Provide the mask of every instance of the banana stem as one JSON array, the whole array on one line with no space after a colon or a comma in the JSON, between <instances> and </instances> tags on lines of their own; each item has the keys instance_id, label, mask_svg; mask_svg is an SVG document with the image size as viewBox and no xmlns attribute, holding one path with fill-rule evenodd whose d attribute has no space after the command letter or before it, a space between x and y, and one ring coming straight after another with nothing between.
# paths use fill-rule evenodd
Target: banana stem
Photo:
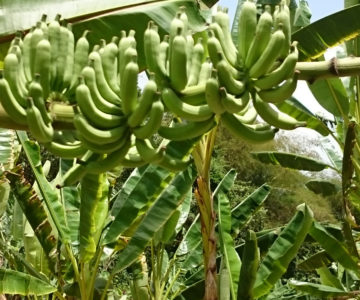
<instances>
[{"instance_id":1,"label":"banana stem","mask_svg":"<svg viewBox=\"0 0 360 300\"><path fill-rule=\"evenodd\" d=\"M217 276L216 259L216 246L215 227L216 215L213 206L213 200L210 185L210 172L211 158L214 146L215 138L217 130L217 126L211 130L207 136L205 136L201 142L197 144L196 149L194 149L194 158L198 173L197 184L195 191L195 196L200 211L201 229L203 244L203 254L205 274L205 293L204 300L217 300L218 298L216 276Z\"/></svg>"}]
</instances>

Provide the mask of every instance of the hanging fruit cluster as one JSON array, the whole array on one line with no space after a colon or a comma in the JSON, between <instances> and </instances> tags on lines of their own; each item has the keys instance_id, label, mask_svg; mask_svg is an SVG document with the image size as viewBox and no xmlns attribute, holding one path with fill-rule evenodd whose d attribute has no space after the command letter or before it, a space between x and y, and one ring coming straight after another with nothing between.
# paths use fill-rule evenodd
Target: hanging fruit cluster
<instances>
[{"instance_id":1,"label":"hanging fruit cluster","mask_svg":"<svg viewBox=\"0 0 360 300\"><path fill-rule=\"evenodd\" d=\"M136 48L135 30L121 31L121 38L113 37L109 43L102 40L90 50L86 30L76 43L69 23L60 25L60 15L47 25L45 16L22 40L18 35L12 42L4 61L4 69L0 74L1 103L6 112L16 123L27 126L35 139L56 155L66 158L81 158L81 164L76 164L66 178L70 184L86 173L100 173L111 169L118 165L135 167L148 163L154 163L172 170L180 170L186 167L190 161L173 158L166 150L166 141L180 141L201 136L215 126L219 119L234 134L252 142L263 142L273 138L278 128L291 129L307 125L275 109L269 103L279 103L290 97L296 87L297 77L295 70L298 54L296 43L290 43L290 17L287 5L283 2L272 11L271 6L264 6L262 14L258 19L256 4L252 1L245 1L241 9L237 44L232 41L229 26L229 18L226 10L218 10L207 30L208 36L206 41L199 37L195 42L189 26L185 9L181 7L170 25L169 34L161 39L156 24L150 21L143 37L147 71L149 79L142 91L138 90L138 54ZM63 113L73 114L73 129L53 130L54 116L52 107L59 103L68 103ZM164 127L162 122L165 109L180 121ZM165 139L159 147L153 147L154 134ZM264 122L257 123L258 114Z\"/></svg>"}]
</instances>

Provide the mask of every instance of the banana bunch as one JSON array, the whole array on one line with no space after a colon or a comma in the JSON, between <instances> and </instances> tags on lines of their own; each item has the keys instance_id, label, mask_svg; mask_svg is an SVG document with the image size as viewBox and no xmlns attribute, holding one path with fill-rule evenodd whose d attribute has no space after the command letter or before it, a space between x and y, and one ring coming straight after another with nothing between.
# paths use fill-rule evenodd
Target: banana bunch
<instances>
[{"instance_id":1,"label":"banana bunch","mask_svg":"<svg viewBox=\"0 0 360 300\"><path fill-rule=\"evenodd\" d=\"M229 28L229 18L227 14L227 9L218 8L207 31L208 35L207 44L208 52L214 68L211 77L206 81L205 96L209 108L216 114L221 115L222 122L232 133L251 142L263 142L273 138L278 128L290 130L302 126L306 126L306 122L300 122L292 117L273 108L272 103L278 103L290 98L296 87L298 74L295 69L298 58L297 42L291 43L290 13L285 0L281 1L280 5L276 5L273 14L271 6L265 5L262 13L258 19L258 8L254 0L246 0L241 7L238 25L238 38L237 43L233 42ZM256 124L257 116L266 122Z\"/></svg>"}]
</instances>

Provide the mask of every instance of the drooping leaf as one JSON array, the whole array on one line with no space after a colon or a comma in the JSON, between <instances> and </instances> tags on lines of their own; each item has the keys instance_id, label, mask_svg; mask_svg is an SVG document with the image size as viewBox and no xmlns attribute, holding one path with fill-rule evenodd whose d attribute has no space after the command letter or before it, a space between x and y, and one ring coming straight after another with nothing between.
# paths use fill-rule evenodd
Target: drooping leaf
<instances>
[{"instance_id":1,"label":"drooping leaf","mask_svg":"<svg viewBox=\"0 0 360 300\"><path fill-rule=\"evenodd\" d=\"M328 181L322 180L312 180L305 183L305 184L307 188L317 194L322 194L320 195L326 196L335 195L341 188L341 187L332 183Z\"/></svg>"},{"instance_id":2,"label":"drooping leaf","mask_svg":"<svg viewBox=\"0 0 360 300\"><path fill-rule=\"evenodd\" d=\"M303 0L300 0L298 8L297 7L293 23L295 27L304 27L310 24L311 15L312 15L309 7L307 1Z\"/></svg>"},{"instance_id":3,"label":"drooping leaf","mask_svg":"<svg viewBox=\"0 0 360 300\"><path fill-rule=\"evenodd\" d=\"M0 269L0 293L5 294L17 294L25 296L28 295L37 295L35 296L47 295L56 291L56 287L53 286L46 282L39 279L28 274L22 273L17 271L5 269Z\"/></svg>"},{"instance_id":4,"label":"drooping leaf","mask_svg":"<svg viewBox=\"0 0 360 300\"><path fill-rule=\"evenodd\" d=\"M10 187L9 183L5 180L1 178L0 179L0 217L2 216L6 209L8 201L10 194Z\"/></svg>"},{"instance_id":5,"label":"drooping leaf","mask_svg":"<svg viewBox=\"0 0 360 300\"><path fill-rule=\"evenodd\" d=\"M358 266L358 259L350 254L345 244L339 241L334 237L318 222L314 222L310 229L309 233L324 249L330 256L331 258L340 263L343 267L351 270L355 272L359 276L360 274Z\"/></svg>"},{"instance_id":6,"label":"drooping leaf","mask_svg":"<svg viewBox=\"0 0 360 300\"><path fill-rule=\"evenodd\" d=\"M342 168L342 161L343 155L342 151L338 145L334 143L333 139L329 137L325 137L321 139L321 146L324 150L326 153L328 158L331 162L333 167L337 168L335 169L341 170Z\"/></svg>"},{"instance_id":7,"label":"drooping leaf","mask_svg":"<svg viewBox=\"0 0 360 300\"><path fill-rule=\"evenodd\" d=\"M238 290L237 295L237 299L253 299L253 287L255 283L257 270L259 265L260 259L260 254L259 249L257 243L257 238L255 232L249 230L247 239L245 243L242 259L242 264L240 274Z\"/></svg>"},{"instance_id":8,"label":"drooping leaf","mask_svg":"<svg viewBox=\"0 0 360 300\"><path fill-rule=\"evenodd\" d=\"M221 248L223 259L227 273L229 277L229 281L230 291L233 299L237 298L236 297L236 293L239 281L239 275L241 266L241 262L239 256L235 250L235 246L234 241L231 235L231 210L229 200L224 193L217 193L218 207L218 220L219 236Z\"/></svg>"},{"instance_id":9,"label":"drooping leaf","mask_svg":"<svg viewBox=\"0 0 360 300\"><path fill-rule=\"evenodd\" d=\"M170 171L155 165L148 165L145 169L141 169L138 173L133 173L132 177L124 184L123 191L120 191L115 201L111 214L114 218L114 221L110 224L109 229L105 236L103 243L105 244L114 242L120 234L124 232L131 225L138 215L140 211L153 202L166 187L175 174ZM196 142L197 139L183 141L182 143L178 142L170 142L166 147L167 152L172 154L170 156L182 159L186 155Z\"/></svg>"},{"instance_id":10,"label":"drooping leaf","mask_svg":"<svg viewBox=\"0 0 360 300\"><path fill-rule=\"evenodd\" d=\"M29 140L25 131L17 131L17 136L23 147L25 153L35 177L37 183L51 218L56 227L56 228L63 243L66 243L70 241L70 234L67 225L65 212L63 207L56 192L47 180L42 171L40 156L39 145Z\"/></svg>"},{"instance_id":11,"label":"drooping leaf","mask_svg":"<svg viewBox=\"0 0 360 300\"><path fill-rule=\"evenodd\" d=\"M289 283L292 287L301 292L309 294L316 297L320 297L322 299L326 299L331 297L350 296L352 295L352 293L339 289L329 286L318 284L291 280Z\"/></svg>"},{"instance_id":12,"label":"drooping leaf","mask_svg":"<svg viewBox=\"0 0 360 300\"><path fill-rule=\"evenodd\" d=\"M279 165L283 167L300 170L313 171L321 171L327 168L332 168L332 166L320 161L304 156L291 153L278 152L270 151L266 151L262 152L251 152L252 156L262 162L268 164Z\"/></svg>"},{"instance_id":13,"label":"drooping leaf","mask_svg":"<svg viewBox=\"0 0 360 300\"><path fill-rule=\"evenodd\" d=\"M331 257L325 252L327 251L320 251L311 256L303 261L296 266L300 270L308 271L312 271L318 268L324 267L328 265L333 261Z\"/></svg>"},{"instance_id":14,"label":"drooping leaf","mask_svg":"<svg viewBox=\"0 0 360 300\"><path fill-rule=\"evenodd\" d=\"M232 231L238 232L242 229L251 218L260 208L265 201L270 192L270 188L268 185L264 184L257 189L232 209L231 215L232 225Z\"/></svg>"},{"instance_id":15,"label":"drooping leaf","mask_svg":"<svg viewBox=\"0 0 360 300\"><path fill-rule=\"evenodd\" d=\"M338 277L331 273L328 267L324 266L324 267L319 268L315 271L319 274L320 278L321 284L337 288L341 290L344 290L344 286L341 283Z\"/></svg>"},{"instance_id":16,"label":"drooping leaf","mask_svg":"<svg viewBox=\"0 0 360 300\"><path fill-rule=\"evenodd\" d=\"M358 16L360 12L360 5L356 5L352 7L335 13L317 21L299 30L292 34L292 39L299 42L298 47L300 51L300 61L312 58L316 58L320 56L329 48L337 45L344 41L355 37L359 34L358 30L360 22Z\"/></svg>"},{"instance_id":17,"label":"drooping leaf","mask_svg":"<svg viewBox=\"0 0 360 300\"><path fill-rule=\"evenodd\" d=\"M329 78L317 80L308 85L312 93L317 101L322 107L335 116L339 117L346 118L349 112L349 98L347 94L346 90L342 82L339 78Z\"/></svg>"},{"instance_id":18,"label":"drooping leaf","mask_svg":"<svg viewBox=\"0 0 360 300\"><path fill-rule=\"evenodd\" d=\"M302 204L297 207L297 212L295 215L285 227L271 247L261 263L257 274L253 292L255 298L257 298L268 293L274 285L286 271L289 264L296 254L304 240L313 222L313 214L306 204Z\"/></svg>"},{"instance_id":19,"label":"drooping leaf","mask_svg":"<svg viewBox=\"0 0 360 300\"><path fill-rule=\"evenodd\" d=\"M139 255L144 249L153 236L169 218L171 214L181 203L196 177L196 172L193 166L189 166L187 169L177 174L171 182L156 200L146 213L127 246L123 251L113 270L113 274L120 271L131 264Z\"/></svg>"},{"instance_id":20,"label":"drooping leaf","mask_svg":"<svg viewBox=\"0 0 360 300\"><path fill-rule=\"evenodd\" d=\"M329 135L329 130L324 123L320 120L314 115L303 105L298 100L292 97L282 102L277 104L276 103L277 108L281 111L291 116L300 121L305 121L307 128L313 129L320 133L321 135L325 136Z\"/></svg>"}]
</instances>

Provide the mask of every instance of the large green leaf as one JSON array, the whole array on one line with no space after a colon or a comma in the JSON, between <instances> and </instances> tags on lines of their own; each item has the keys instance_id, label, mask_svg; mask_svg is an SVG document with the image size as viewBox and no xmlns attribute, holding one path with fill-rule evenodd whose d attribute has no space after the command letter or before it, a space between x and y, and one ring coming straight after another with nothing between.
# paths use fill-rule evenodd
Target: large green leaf
<instances>
[{"instance_id":1,"label":"large green leaf","mask_svg":"<svg viewBox=\"0 0 360 300\"><path fill-rule=\"evenodd\" d=\"M56 291L57 289L51 285L39 279L28 274L23 273L12 270L0 269L0 293L4 294L8 294L31 295L35 295L39 296L43 295L47 295Z\"/></svg>"},{"instance_id":2,"label":"large green leaf","mask_svg":"<svg viewBox=\"0 0 360 300\"><path fill-rule=\"evenodd\" d=\"M126 247L119 257L119 258L113 270L113 274L120 271L133 263L144 249L153 236L164 224L168 219L172 213L182 202L186 194L194 181L196 177L196 171L193 166L189 166L187 169L177 174L171 182L156 200L146 213Z\"/></svg>"},{"instance_id":3,"label":"large green leaf","mask_svg":"<svg viewBox=\"0 0 360 300\"><path fill-rule=\"evenodd\" d=\"M301 292L309 294L315 297L319 297L322 299L326 299L331 297L350 296L352 295L352 293L333 287L319 284L291 280L290 285L297 290Z\"/></svg>"},{"instance_id":4,"label":"large green leaf","mask_svg":"<svg viewBox=\"0 0 360 300\"><path fill-rule=\"evenodd\" d=\"M352 256L348 249L347 250L346 244L339 241L326 230L327 229L317 222L314 222L310 229L309 234L323 247L330 257L342 265L343 267L353 271L354 271L359 277L360 273L358 265L359 261L356 257Z\"/></svg>"},{"instance_id":5,"label":"large green leaf","mask_svg":"<svg viewBox=\"0 0 360 300\"><path fill-rule=\"evenodd\" d=\"M301 270L308 271L312 271L318 268L324 267L328 265L333 261L330 256L325 252L327 251L321 251L312 255L297 265L298 269Z\"/></svg>"},{"instance_id":6,"label":"large green leaf","mask_svg":"<svg viewBox=\"0 0 360 300\"><path fill-rule=\"evenodd\" d=\"M302 60L319 57L329 48L334 46L346 40L356 37L359 33L360 21L358 17L360 13L360 5L355 5L353 7L343 10L319 20L293 33L292 39L299 42L298 47L300 51L300 60Z\"/></svg>"},{"instance_id":7,"label":"large green leaf","mask_svg":"<svg viewBox=\"0 0 360 300\"><path fill-rule=\"evenodd\" d=\"M26 133L22 131L17 131L18 137L23 147L25 153L35 177L37 183L52 220L55 225L58 232L62 240L62 242L66 243L70 241L70 234L67 225L65 212L63 207L59 200L58 194L56 192L47 180L45 176L42 171L41 158L40 156L39 145L29 140Z\"/></svg>"},{"instance_id":8,"label":"large green leaf","mask_svg":"<svg viewBox=\"0 0 360 300\"><path fill-rule=\"evenodd\" d=\"M308 85L312 93L319 104L328 111L335 116L340 117L346 119L349 112L349 98L343 83L340 78L329 78L325 79L321 79L309 84Z\"/></svg>"},{"instance_id":9,"label":"large green leaf","mask_svg":"<svg viewBox=\"0 0 360 300\"><path fill-rule=\"evenodd\" d=\"M270 192L270 188L268 185L264 184L257 189L232 209L232 231L238 232L242 229L251 218L260 208L267 198Z\"/></svg>"},{"instance_id":10,"label":"large green leaf","mask_svg":"<svg viewBox=\"0 0 360 300\"><path fill-rule=\"evenodd\" d=\"M323 162L304 156L291 153L278 152L272 151L266 151L262 152L251 152L252 156L262 162L268 164L279 165L283 167L300 170L313 171L321 171L327 168L333 168L333 167Z\"/></svg>"},{"instance_id":11,"label":"large green leaf","mask_svg":"<svg viewBox=\"0 0 360 300\"><path fill-rule=\"evenodd\" d=\"M241 266L241 262L239 257L235 249L234 241L231 235L231 210L229 200L224 193L220 193L217 195L218 203L218 218L219 238L221 247L221 251L223 255L223 260L225 263L230 284L230 291L233 299L237 299L236 298L237 289L239 281L239 275Z\"/></svg>"},{"instance_id":12,"label":"large green leaf","mask_svg":"<svg viewBox=\"0 0 360 300\"><path fill-rule=\"evenodd\" d=\"M306 187L312 191L317 194L322 194L320 195L327 196L334 195L341 190L341 187L332 183L328 181L322 180L312 180L305 183Z\"/></svg>"},{"instance_id":13,"label":"large green leaf","mask_svg":"<svg viewBox=\"0 0 360 300\"><path fill-rule=\"evenodd\" d=\"M276 105L278 109L287 114L295 118L300 121L306 121L306 128L310 128L315 130L324 136L329 135L330 131L323 122L314 115L303 105L295 98L291 97L291 98L280 103Z\"/></svg>"},{"instance_id":14,"label":"large green leaf","mask_svg":"<svg viewBox=\"0 0 360 300\"><path fill-rule=\"evenodd\" d=\"M306 236L313 222L313 214L306 204L303 204L298 206L296 214L285 227L271 247L261 263L258 271L254 288L254 296L257 298L268 293L286 271L288 266L292 259L296 256L297 252Z\"/></svg>"}]
</instances>

